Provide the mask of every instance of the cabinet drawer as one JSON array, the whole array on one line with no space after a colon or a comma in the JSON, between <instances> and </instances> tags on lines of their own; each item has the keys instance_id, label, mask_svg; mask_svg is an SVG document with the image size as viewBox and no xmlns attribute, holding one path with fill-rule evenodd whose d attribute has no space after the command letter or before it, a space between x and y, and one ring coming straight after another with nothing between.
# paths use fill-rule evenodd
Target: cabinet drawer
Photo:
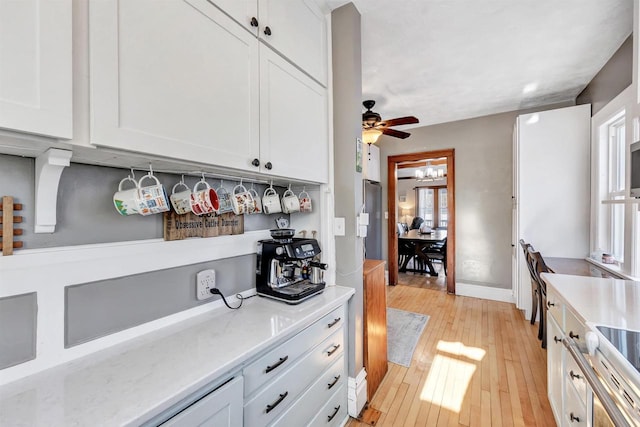
<instances>
[{"instance_id":1,"label":"cabinet drawer","mask_svg":"<svg viewBox=\"0 0 640 427\"><path fill-rule=\"evenodd\" d=\"M565 421L565 425L575 427L587 426L586 407L580 400L574 387L568 386L565 391L565 398L566 396L564 415Z\"/></svg>"},{"instance_id":2,"label":"cabinet drawer","mask_svg":"<svg viewBox=\"0 0 640 427\"><path fill-rule=\"evenodd\" d=\"M564 327L565 335L574 339L578 346L582 349L586 348L585 333L586 332L585 327L582 322L579 321L572 311L565 307L565 322Z\"/></svg>"},{"instance_id":3,"label":"cabinet drawer","mask_svg":"<svg viewBox=\"0 0 640 427\"><path fill-rule=\"evenodd\" d=\"M562 329L564 325L562 314L563 305L558 297L547 287L547 303L548 315L553 316L557 323Z\"/></svg>"},{"instance_id":4,"label":"cabinet drawer","mask_svg":"<svg viewBox=\"0 0 640 427\"><path fill-rule=\"evenodd\" d=\"M325 427L329 426L331 427L341 425L342 421L347 417L347 410L346 387L344 386L338 390L331 398L320 410L316 416L312 420L309 424L310 427Z\"/></svg>"},{"instance_id":5,"label":"cabinet drawer","mask_svg":"<svg viewBox=\"0 0 640 427\"><path fill-rule=\"evenodd\" d=\"M344 322L344 312L343 307L339 307L283 344L268 352L257 360L244 368L243 373L245 384L244 393L245 397L250 395L262 385L274 378L294 363L297 358L322 341L333 332L341 328Z\"/></svg>"},{"instance_id":6,"label":"cabinet drawer","mask_svg":"<svg viewBox=\"0 0 640 427\"><path fill-rule=\"evenodd\" d=\"M346 378L344 366L344 357L339 357L327 371L323 373L313 385L302 395L298 401L277 420L270 427L280 426L284 427L293 426L302 426L312 417L316 415L324 402L328 402L334 393L346 382Z\"/></svg>"},{"instance_id":7,"label":"cabinet drawer","mask_svg":"<svg viewBox=\"0 0 640 427\"><path fill-rule=\"evenodd\" d=\"M294 362L290 369L280 375L258 392L254 398L245 404L244 411L245 426L264 426L270 423L280 414L330 365L342 356L344 347L344 336L343 329L341 328L324 341L310 351L303 357Z\"/></svg>"},{"instance_id":8,"label":"cabinet drawer","mask_svg":"<svg viewBox=\"0 0 640 427\"><path fill-rule=\"evenodd\" d=\"M566 388L573 387L575 390L580 401L585 405L587 400L587 383L584 375L573 358L570 354L566 354L565 365L565 380Z\"/></svg>"}]
</instances>

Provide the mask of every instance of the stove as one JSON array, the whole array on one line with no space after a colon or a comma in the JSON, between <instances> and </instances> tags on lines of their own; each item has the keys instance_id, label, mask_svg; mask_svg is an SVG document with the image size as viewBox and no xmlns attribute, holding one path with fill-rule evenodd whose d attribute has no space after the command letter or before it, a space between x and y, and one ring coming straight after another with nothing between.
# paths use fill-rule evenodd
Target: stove
<instances>
[{"instance_id":1,"label":"stove","mask_svg":"<svg viewBox=\"0 0 640 427\"><path fill-rule=\"evenodd\" d=\"M640 332L626 330L603 326L596 326L596 328L607 340L631 365L640 374Z\"/></svg>"}]
</instances>

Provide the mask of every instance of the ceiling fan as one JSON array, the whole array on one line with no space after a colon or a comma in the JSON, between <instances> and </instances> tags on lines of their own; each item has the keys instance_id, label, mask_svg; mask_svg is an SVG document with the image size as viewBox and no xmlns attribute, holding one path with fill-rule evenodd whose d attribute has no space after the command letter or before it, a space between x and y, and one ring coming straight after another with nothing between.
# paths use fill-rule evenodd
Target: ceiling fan
<instances>
[{"instance_id":1,"label":"ceiling fan","mask_svg":"<svg viewBox=\"0 0 640 427\"><path fill-rule=\"evenodd\" d=\"M372 110L372 109L375 104L375 100L367 100L362 103L366 110L362 115L363 139L365 143L370 144L375 143L381 134L383 134L394 137L404 139L410 136L410 133L393 129L390 128L394 126L419 123L419 120L413 116L402 117L383 121L380 115Z\"/></svg>"}]
</instances>

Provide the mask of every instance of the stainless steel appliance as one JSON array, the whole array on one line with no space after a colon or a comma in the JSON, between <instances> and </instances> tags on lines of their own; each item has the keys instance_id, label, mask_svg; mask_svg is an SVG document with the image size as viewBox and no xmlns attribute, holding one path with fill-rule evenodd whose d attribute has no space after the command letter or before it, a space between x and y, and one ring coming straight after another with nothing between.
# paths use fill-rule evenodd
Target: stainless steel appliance
<instances>
[{"instance_id":1,"label":"stainless steel appliance","mask_svg":"<svg viewBox=\"0 0 640 427\"><path fill-rule=\"evenodd\" d=\"M294 238L284 235L277 238L258 241L256 276L256 289L258 295L271 298L291 304L297 304L322 292L325 287L322 272L326 269L326 265L316 261L317 256L321 253L317 240L302 238Z\"/></svg>"},{"instance_id":2,"label":"stainless steel appliance","mask_svg":"<svg viewBox=\"0 0 640 427\"><path fill-rule=\"evenodd\" d=\"M640 426L640 358L640 333L601 326L596 327L601 336L591 331L586 333L587 350L590 356L588 361L581 350L573 339L565 336L563 343L571 356L576 362L586 379L592 392L590 425L598 427L614 426L618 427L631 426Z\"/></svg>"}]
</instances>

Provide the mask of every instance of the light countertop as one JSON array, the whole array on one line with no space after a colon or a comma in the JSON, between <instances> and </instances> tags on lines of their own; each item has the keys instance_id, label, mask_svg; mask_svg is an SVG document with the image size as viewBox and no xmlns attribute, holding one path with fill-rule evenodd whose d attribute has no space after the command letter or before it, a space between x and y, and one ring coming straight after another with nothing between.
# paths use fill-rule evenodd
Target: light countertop
<instances>
[{"instance_id":1,"label":"light countertop","mask_svg":"<svg viewBox=\"0 0 640 427\"><path fill-rule=\"evenodd\" d=\"M107 426L136 425L158 414L223 375L232 373L238 365L250 359L278 341L289 337L348 300L354 293L354 289L337 286L326 287L323 293L297 305L290 305L259 297L248 299L240 310L221 308L154 332L114 347L0 387L0 426Z\"/></svg>"}]
</instances>

